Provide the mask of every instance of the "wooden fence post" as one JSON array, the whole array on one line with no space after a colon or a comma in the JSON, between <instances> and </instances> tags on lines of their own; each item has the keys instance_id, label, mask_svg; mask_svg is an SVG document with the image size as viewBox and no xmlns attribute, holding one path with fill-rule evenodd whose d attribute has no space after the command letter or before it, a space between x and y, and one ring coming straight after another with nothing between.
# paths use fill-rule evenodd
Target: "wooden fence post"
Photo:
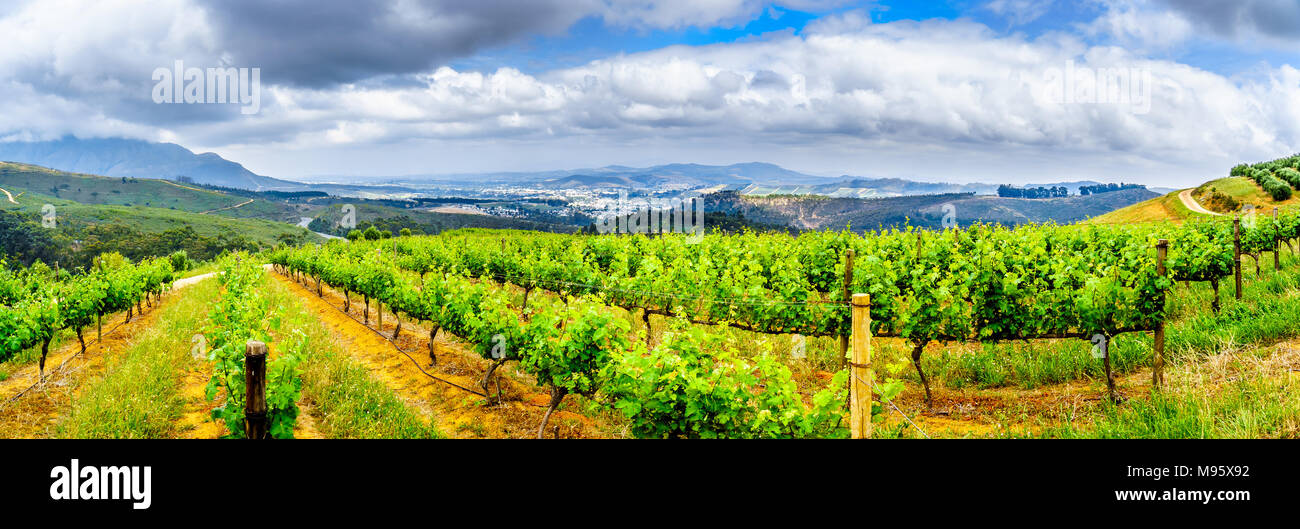
<instances>
[{"instance_id":1,"label":"wooden fence post","mask_svg":"<svg viewBox=\"0 0 1300 529\"><path fill-rule=\"evenodd\" d=\"M871 437L872 426L871 422L872 394L871 381L875 378L871 366L870 321L870 296L866 294L853 294L852 299L852 353L850 386L851 390L851 436L855 439L867 439Z\"/></svg>"},{"instance_id":2,"label":"wooden fence post","mask_svg":"<svg viewBox=\"0 0 1300 529\"><path fill-rule=\"evenodd\" d=\"M843 295L846 302L851 300L851 292L853 277L853 271L855 256L855 251L851 249L846 252L845 261L845 270L843 282ZM840 351L841 367L848 363L848 351L850 339L849 335L840 335Z\"/></svg>"},{"instance_id":3,"label":"wooden fence post","mask_svg":"<svg viewBox=\"0 0 1300 529\"><path fill-rule=\"evenodd\" d=\"M1153 387L1157 389L1161 388L1164 378L1164 373L1165 329L1164 318L1162 314L1161 320L1156 326L1154 338L1154 354L1152 362L1152 373ZM1166 273L1165 263L1168 247L1168 240L1160 239L1157 243L1157 271L1159 276L1164 277Z\"/></svg>"},{"instance_id":4,"label":"wooden fence post","mask_svg":"<svg viewBox=\"0 0 1300 529\"><path fill-rule=\"evenodd\" d=\"M1280 236L1275 236L1274 245L1275 271L1281 271L1280 260L1280 256L1281 240ZM1276 206L1273 211L1274 228L1276 230L1279 225L1278 223L1279 219L1279 210Z\"/></svg>"},{"instance_id":5,"label":"wooden fence post","mask_svg":"<svg viewBox=\"0 0 1300 529\"><path fill-rule=\"evenodd\" d=\"M1241 240L1241 220L1240 215L1234 215L1234 241L1235 249L1234 251L1236 298L1239 302L1243 298L1242 263Z\"/></svg>"},{"instance_id":6,"label":"wooden fence post","mask_svg":"<svg viewBox=\"0 0 1300 529\"><path fill-rule=\"evenodd\" d=\"M245 361L245 377L246 387L245 422L246 438L251 439L266 439L269 430L265 389L265 376L267 347L265 343L253 340L249 340L246 344Z\"/></svg>"}]
</instances>

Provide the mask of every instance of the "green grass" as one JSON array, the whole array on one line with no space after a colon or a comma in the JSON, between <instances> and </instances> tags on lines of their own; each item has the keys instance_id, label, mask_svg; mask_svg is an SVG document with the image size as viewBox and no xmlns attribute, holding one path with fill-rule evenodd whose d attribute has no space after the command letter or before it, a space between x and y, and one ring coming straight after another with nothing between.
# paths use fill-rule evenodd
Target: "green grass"
<instances>
[{"instance_id":1,"label":"green grass","mask_svg":"<svg viewBox=\"0 0 1300 529\"><path fill-rule=\"evenodd\" d=\"M1258 184L1245 177L1228 177L1203 184L1208 188L1212 187L1218 191L1235 199L1242 204L1252 204L1264 211L1271 211L1271 208L1277 206L1286 207L1300 204L1300 196L1295 196L1288 200L1281 202L1274 201Z\"/></svg>"},{"instance_id":2,"label":"green grass","mask_svg":"<svg viewBox=\"0 0 1300 529\"><path fill-rule=\"evenodd\" d=\"M433 427L424 423L417 412L408 407L386 386L370 377L366 369L351 360L332 335L300 299L296 297L280 282L268 281L266 290L271 306L282 309L281 330L277 339L280 347L288 347L302 355L303 397L314 406L318 415L317 426L326 437L337 438L440 438L444 436Z\"/></svg>"},{"instance_id":3,"label":"green grass","mask_svg":"<svg viewBox=\"0 0 1300 529\"><path fill-rule=\"evenodd\" d=\"M1106 404L1100 416L1090 423L1081 424L1068 421L1045 432L1043 436L1065 438L1300 438L1300 392L1294 376L1272 376L1262 373L1251 373L1213 389L1186 386L1154 394L1148 399L1134 399L1120 405Z\"/></svg>"},{"instance_id":4,"label":"green grass","mask_svg":"<svg viewBox=\"0 0 1300 529\"><path fill-rule=\"evenodd\" d=\"M1179 222L1194 216L1202 216L1192 212L1184 206L1178 196L1180 192L1177 191L1123 208L1092 218L1079 224L1118 224L1169 221Z\"/></svg>"},{"instance_id":5,"label":"green grass","mask_svg":"<svg viewBox=\"0 0 1300 529\"><path fill-rule=\"evenodd\" d=\"M131 346L125 351L113 352L102 376L84 382L73 401L73 407L57 426L56 436L66 438L166 438L176 435L176 424L186 403L179 393L181 375L190 365L207 361L191 357L191 337L200 332L206 324L208 311L219 288L217 281L209 280L187 288L183 295L162 309L153 325L137 334Z\"/></svg>"},{"instance_id":6,"label":"green grass","mask_svg":"<svg viewBox=\"0 0 1300 529\"><path fill-rule=\"evenodd\" d=\"M0 187L16 195L23 192L89 205L141 206L195 213L207 212L231 207L246 202L247 198L189 185L154 179L108 177L63 172L33 165L0 162ZM216 215L243 218L259 218L281 221L296 220L293 207L286 204L258 199L241 207L218 212Z\"/></svg>"}]
</instances>

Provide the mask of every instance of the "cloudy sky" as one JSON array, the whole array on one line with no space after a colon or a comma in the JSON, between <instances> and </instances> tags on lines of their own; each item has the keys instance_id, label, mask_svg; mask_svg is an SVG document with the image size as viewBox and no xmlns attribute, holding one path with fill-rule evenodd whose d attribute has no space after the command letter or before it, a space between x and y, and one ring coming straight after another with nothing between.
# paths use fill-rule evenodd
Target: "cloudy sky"
<instances>
[{"instance_id":1,"label":"cloudy sky","mask_svg":"<svg viewBox=\"0 0 1300 529\"><path fill-rule=\"evenodd\" d=\"M1042 182L1080 178L1189 186L1223 174L1236 162L1270 159L1300 151L1300 0L965 0L848 2L839 0L383 0L0 0L0 141L29 141L65 137L125 137L175 142L197 151L214 151L263 175L292 178L320 175L392 175L575 168L619 164L771 162L814 174L902 177L936 181ZM154 104L154 70L179 60L187 67L256 67L261 69L261 109L244 116L238 106ZM1085 80L1099 70L1124 78L1129 90L1106 97Z\"/></svg>"}]
</instances>

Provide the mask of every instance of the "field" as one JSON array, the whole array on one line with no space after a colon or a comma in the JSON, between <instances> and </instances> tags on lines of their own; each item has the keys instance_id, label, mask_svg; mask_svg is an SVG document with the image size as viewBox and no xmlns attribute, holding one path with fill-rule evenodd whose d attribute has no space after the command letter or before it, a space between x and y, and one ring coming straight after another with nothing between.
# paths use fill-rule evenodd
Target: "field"
<instances>
[{"instance_id":1,"label":"field","mask_svg":"<svg viewBox=\"0 0 1300 529\"><path fill-rule=\"evenodd\" d=\"M161 182L125 183L179 190L155 196L187 201L189 211L129 204L134 192L115 193L123 203L83 204L18 187L13 209L33 211L52 203L66 224L119 223L144 232L186 227L217 234L236 230L268 242L260 250L227 252L208 263L194 263L181 252L154 259L101 254L74 272L39 265L2 272L0 285L0 437L177 438L256 437L294 438L976 438L1300 438L1300 257L1300 216L1290 209L1241 227L1242 291L1235 286L1231 219L1191 213L1176 192L1079 225L969 226L955 230L824 231L660 236L595 236L478 228L423 236L380 234L358 240L282 239L275 221L229 217L199 208L240 210L249 198ZM1257 197L1241 178L1207 183L1240 201ZM252 339L265 345L265 371L245 361ZM264 388L265 401L245 401L249 380ZM384 206L363 204L358 216L386 217ZM123 183L85 179L93 184L121 190Z\"/></svg>"},{"instance_id":2,"label":"field","mask_svg":"<svg viewBox=\"0 0 1300 529\"><path fill-rule=\"evenodd\" d=\"M683 313L682 301L716 299L719 294L660 284L651 295L636 276L610 270L594 284L565 280L585 265L551 251L588 244L591 251L627 251L637 241L482 230L280 251L262 257L235 256L148 299L129 323L119 311L107 315L105 336L84 349L63 329L53 334L42 381L39 346L24 346L0 365L0 397L6 405L0 429L6 437L214 437L243 435L231 382L241 380L242 361L242 335L269 343L270 371L294 375L267 385L276 437L845 437L846 376L855 369L843 369L835 305L769 314L739 301L709 301ZM1093 357L1092 344L1082 339L972 340L953 325L987 326L989 322L918 310L926 306L874 298L871 370L879 375L873 437L1295 437L1300 434L1298 396L1300 265L1288 241L1279 257L1280 270L1246 268L1241 302L1228 281L1216 312L1210 283L1170 284L1166 301L1163 384L1154 388L1152 333L1115 328L1105 365ZM789 252L787 235L765 235L733 246L734 236L710 236L699 251L749 250L758 263ZM670 366L686 386L644 386L638 373ZM784 304L806 294L754 285L745 294ZM657 406L671 402L699 402L706 421ZM871 239L826 239L820 236L802 242L847 240L866 263ZM1183 251L1169 254L1174 277L1203 273L1182 263ZM908 322L935 318L940 327L894 327L891 310ZM944 245L943 240L903 233L903 246ZM1154 275L1115 284L1141 296L1158 295L1140 286ZM654 255L680 248L669 238L636 251ZM1017 336L1054 335L1029 318ZM1098 307L1118 322L1130 317L1123 305ZM971 228L972 241L1017 233ZM740 408L714 400L730 386ZM714 272L672 280L696 284ZM1049 237L1070 237L1070 228L1054 228ZM873 275L853 289L874 290ZM195 354L195 335L210 349ZM924 328L937 330L930 339L917 339ZM1132 320L1132 329L1151 329L1143 320ZM536 342L552 328L569 330ZM811 274L819 263L799 257ZM1107 386L1108 372L1117 386L1112 398ZM794 422L763 420L765 412ZM1016 322L1004 308L1003 325ZM827 271L844 270L832 260Z\"/></svg>"},{"instance_id":3,"label":"field","mask_svg":"<svg viewBox=\"0 0 1300 529\"><path fill-rule=\"evenodd\" d=\"M1174 192L1166 195L1148 200L1085 220L1082 224L1125 224L1166 221L1180 223L1197 215L1185 206L1179 198L1179 192Z\"/></svg>"}]
</instances>

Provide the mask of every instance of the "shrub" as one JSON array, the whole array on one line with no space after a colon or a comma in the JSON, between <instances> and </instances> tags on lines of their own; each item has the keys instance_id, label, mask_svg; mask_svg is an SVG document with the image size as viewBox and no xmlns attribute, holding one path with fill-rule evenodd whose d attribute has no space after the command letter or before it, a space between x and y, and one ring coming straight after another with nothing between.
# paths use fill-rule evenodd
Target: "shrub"
<instances>
[{"instance_id":1,"label":"shrub","mask_svg":"<svg viewBox=\"0 0 1300 529\"><path fill-rule=\"evenodd\" d=\"M1286 182L1296 189L1300 189L1300 171L1289 167L1284 167L1277 172L1276 174L1278 178Z\"/></svg>"},{"instance_id":2,"label":"shrub","mask_svg":"<svg viewBox=\"0 0 1300 529\"><path fill-rule=\"evenodd\" d=\"M190 269L191 264L188 258L187 252L183 250L180 250L173 253L169 256L169 260L175 272L183 272Z\"/></svg>"},{"instance_id":3,"label":"shrub","mask_svg":"<svg viewBox=\"0 0 1300 529\"><path fill-rule=\"evenodd\" d=\"M1274 201L1284 201L1291 198L1292 194L1292 190L1291 186L1271 174L1261 178L1259 182L1265 191L1272 197Z\"/></svg>"}]
</instances>

